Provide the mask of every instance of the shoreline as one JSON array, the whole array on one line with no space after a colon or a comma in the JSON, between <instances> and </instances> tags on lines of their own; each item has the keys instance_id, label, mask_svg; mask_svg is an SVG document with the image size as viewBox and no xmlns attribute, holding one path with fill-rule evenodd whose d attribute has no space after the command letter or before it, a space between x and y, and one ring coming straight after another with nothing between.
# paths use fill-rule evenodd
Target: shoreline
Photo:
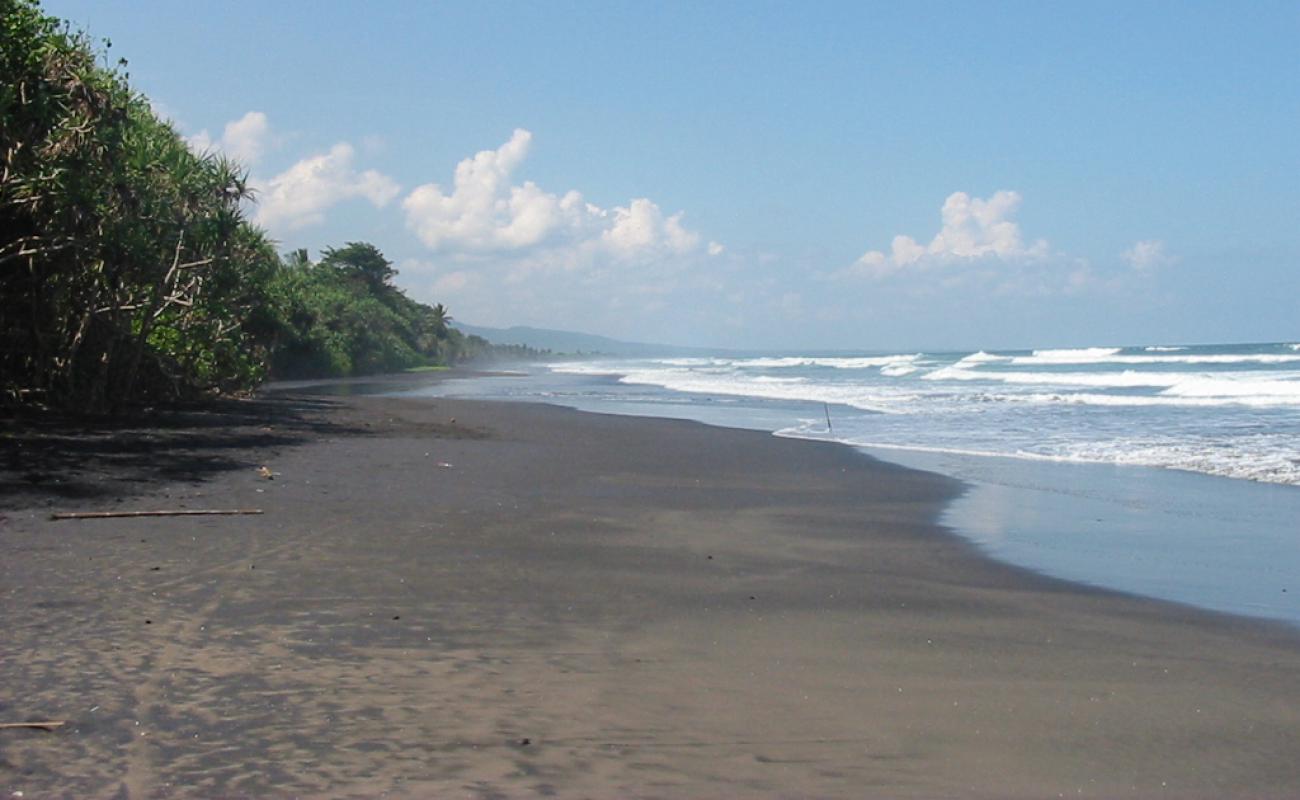
<instances>
[{"instance_id":1,"label":"shoreline","mask_svg":"<svg viewBox=\"0 0 1300 800\"><path fill-rule=\"evenodd\" d=\"M1064 580L1230 616L1276 622L1300 631L1300 598L1293 580L1300 570L1292 534L1294 515L1300 512L1300 488L1150 466L1036 462L1007 457L954 455L892 449L864 448L869 454L909 468L933 471L970 484L971 490L948 505L940 521L977 546L986 556Z\"/></svg>"},{"instance_id":2,"label":"shoreline","mask_svg":"<svg viewBox=\"0 0 1300 800\"><path fill-rule=\"evenodd\" d=\"M200 481L154 483L127 503L259 504L266 515L245 519L49 522L35 509L4 513L3 619L14 649L4 658L5 716L69 718L67 732L0 737L0 785L34 794L169 796L255 794L529 795L553 790L564 796L809 796L1030 797L1067 790L1109 796L1288 795L1300 781L1289 755L1300 745L1300 713L1278 701L1300 692L1300 636L1289 628L1071 584L998 562L934 520L957 487L947 479L886 464L846 446L682 422L582 412L542 404L281 396L270 405L309 402L313 418L298 438L239 449L232 460L252 459ZM279 475L259 478L257 460Z\"/></svg>"},{"instance_id":3,"label":"shoreline","mask_svg":"<svg viewBox=\"0 0 1300 800\"><path fill-rule=\"evenodd\" d=\"M711 402L675 402L671 391L664 402L585 397L583 387L562 384L520 391L509 382L479 381L484 377L537 377L536 375L470 376L467 391L402 392L397 397L433 397L540 402L583 411L660 419L685 419L723 428L764 431L778 437L840 444L888 463L943 475L966 484L966 491L947 505L940 522L987 557L1043 575L1079 584L1217 613L1278 622L1300 629L1300 592L1295 592L1293 577L1300 573L1300 560L1293 546L1292 520L1300 511L1300 487L1152 466L1066 461L899 446L880 447L805 429L809 416L820 416L822 408L759 400L720 407ZM616 379L601 377L596 383L612 388L622 385Z\"/></svg>"}]
</instances>

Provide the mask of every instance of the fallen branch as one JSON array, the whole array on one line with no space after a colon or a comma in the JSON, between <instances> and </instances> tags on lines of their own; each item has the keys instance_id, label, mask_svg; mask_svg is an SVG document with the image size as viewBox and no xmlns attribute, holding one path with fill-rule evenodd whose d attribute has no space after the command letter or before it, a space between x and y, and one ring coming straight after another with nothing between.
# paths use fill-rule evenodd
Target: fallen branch
<instances>
[{"instance_id":1,"label":"fallen branch","mask_svg":"<svg viewBox=\"0 0 1300 800\"><path fill-rule=\"evenodd\" d=\"M22 722L0 723L0 729L33 728L37 729L52 730L56 729L65 725L66 721L40 721L36 722Z\"/></svg>"},{"instance_id":2,"label":"fallen branch","mask_svg":"<svg viewBox=\"0 0 1300 800\"><path fill-rule=\"evenodd\" d=\"M79 512L64 512L51 514L51 519L56 520L83 519L93 519L133 517L191 516L226 515L260 515L264 513L261 509L206 509L202 510L167 510L133 511Z\"/></svg>"}]
</instances>

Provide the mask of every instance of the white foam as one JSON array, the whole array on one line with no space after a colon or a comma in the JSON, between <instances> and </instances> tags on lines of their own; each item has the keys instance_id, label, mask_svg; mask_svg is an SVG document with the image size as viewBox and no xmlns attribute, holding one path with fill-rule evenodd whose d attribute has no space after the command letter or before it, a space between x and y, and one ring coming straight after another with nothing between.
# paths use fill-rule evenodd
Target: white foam
<instances>
[{"instance_id":1,"label":"white foam","mask_svg":"<svg viewBox=\"0 0 1300 800\"><path fill-rule=\"evenodd\" d=\"M967 365L974 364L1004 362L1011 361L1013 357L994 354L989 353L982 350L967 356L956 362L958 365L967 364Z\"/></svg>"},{"instance_id":2,"label":"white foam","mask_svg":"<svg viewBox=\"0 0 1300 800\"><path fill-rule=\"evenodd\" d=\"M1300 484L1300 460L1286 442L1265 436L1237 438L1230 449L1203 440L1181 441L1153 439L1116 439L1098 442L1075 442L1063 447L1061 451L1064 460L1154 467L1195 472L1223 477L1284 484Z\"/></svg>"},{"instance_id":3,"label":"white foam","mask_svg":"<svg viewBox=\"0 0 1300 800\"><path fill-rule=\"evenodd\" d=\"M879 442L858 438L837 438L833 440L856 447L892 450L986 457L999 457L1041 461L1082 461L1082 459L1072 459L1067 457L1038 454L1023 451L1007 452L985 449L933 446ZM776 431L775 435L791 438L826 438L824 427L819 431L817 421L811 419L806 427L794 427Z\"/></svg>"},{"instance_id":4,"label":"white foam","mask_svg":"<svg viewBox=\"0 0 1300 800\"><path fill-rule=\"evenodd\" d=\"M603 376L614 376L623 374L626 370L615 365L611 365L604 362L562 362L547 365L550 371L563 374Z\"/></svg>"},{"instance_id":5,"label":"white foam","mask_svg":"<svg viewBox=\"0 0 1300 800\"><path fill-rule=\"evenodd\" d=\"M801 378L776 378L772 376L716 375L686 370L659 370L628 371L619 381L624 384L657 386L673 391L701 394L748 397L761 399L829 403L883 413L897 413L917 397L888 386L869 387L858 384L839 384L817 383Z\"/></svg>"},{"instance_id":6,"label":"white foam","mask_svg":"<svg viewBox=\"0 0 1300 800\"><path fill-rule=\"evenodd\" d=\"M1138 387L1163 387L1175 385L1186 373L1147 373L1128 370L1117 373L1087 372L1036 372L1018 371L988 372L969 369L954 365L927 373L921 378L932 381L982 381L1029 385L1042 385L1125 388Z\"/></svg>"},{"instance_id":7,"label":"white foam","mask_svg":"<svg viewBox=\"0 0 1300 800\"><path fill-rule=\"evenodd\" d=\"M1078 361L1087 362L1121 353L1122 348L1112 348L1094 347L1092 348L1056 349L1033 350L1033 356L1048 359L1053 359L1063 361Z\"/></svg>"},{"instance_id":8,"label":"white foam","mask_svg":"<svg viewBox=\"0 0 1300 800\"><path fill-rule=\"evenodd\" d=\"M1160 394L1181 397L1205 397L1253 399L1289 400L1300 405L1300 380L1270 379L1239 377L1229 379L1222 377L1209 375L1186 379L1168 387Z\"/></svg>"},{"instance_id":9,"label":"white foam","mask_svg":"<svg viewBox=\"0 0 1300 800\"><path fill-rule=\"evenodd\" d=\"M971 408L971 404L1066 405L1130 407L1222 407L1226 406L1277 407L1300 406L1300 381L1219 378L1196 373L1147 374L1131 372L1115 374L1076 373L1059 375L1039 373L1001 373L993 376L950 367L921 377L930 381L937 372L961 373L959 380L984 380L991 377L1007 383L1030 386L1055 384L1065 387L1096 388L1149 388L1159 390L1156 394L1109 394L1094 392L954 393L921 395L898 386L820 383L805 378L762 375L713 374L687 370L661 370L631 371L619 380L628 385L651 385L679 392L836 404L887 414L933 413Z\"/></svg>"},{"instance_id":10,"label":"white foam","mask_svg":"<svg viewBox=\"0 0 1300 800\"><path fill-rule=\"evenodd\" d=\"M882 366L880 370L882 375L890 377L901 377L918 371L920 367L910 364L906 364L901 363Z\"/></svg>"},{"instance_id":11,"label":"white foam","mask_svg":"<svg viewBox=\"0 0 1300 800\"><path fill-rule=\"evenodd\" d=\"M1300 379L1262 378L1251 372L1196 373L1180 372L1142 372L1131 370L1115 373L1093 372L1027 372L1023 371L983 372L954 365L924 374L921 379L932 381L973 381L996 382L1019 385L1130 389L1135 388L1159 389L1161 396L1169 397L1215 399L1231 403L1263 406L1300 405ZM1124 397L1108 404L1119 405L1158 404L1128 397Z\"/></svg>"},{"instance_id":12,"label":"white foam","mask_svg":"<svg viewBox=\"0 0 1300 800\"><path fill-rule=\"evenodd\" d=\"M865 448L980 457L1011 458L1019 460L1047 462L1109 464L1172 469L1230 478L1281 484L1300 485L1300 460L1286 442L1264 437L1237 442L1231 451L1204 441L1178 442L1170 440L1113 439L1096 442L1071 442L1055 446L1050 452L1037 452L1021 448L998 449L981 447L940 446L876 441L868 437L829 437L816 421L805 421L805 425L776 431L776 435L791 438L833 439L853 446Z\"/></svg>"},{"instance_id":13,"label":"white foam","mask_svg":"<svg viewBox=\"0 0 1300 800\"><path fill-rule=\"evenodd\" d=\"M1300 363L1300 355L1272 354L1223 354L1159 355L1107 355L1089 359L1074 357L1042 356L1038 355L1013 357L1011 364L1029 366L1125 364L1130 365L1191 364L1277 364Z\"/></svg>"},{"instance_id":14,"label":"white foam","mask_svg":"<svg viewBox=\"0 0 1300 800\"><path fill-rule=\"evenodd\" d=\"M863 357L820 357L804 356L773 358L757 358L737 360L730 362L732 366L744 368L785 368L814 366L841 369L863 369L919 361L922 357L922 353Z\"/></svg>"},{"instance_id":15,"label":"white foam","mask_svg":"<svg viewBox=\"0 0 1300 800\"><path fill-rule=\"evenodd\" d=\"M1208 408L1234 406L1245 406L1263 408L1295 406L1300 404L1295 398L1285 395L1247 396L1179 396L1162 393L1154 395L1105 394L1081 392L1060 393L1032 393L988 396L992 400L1001 402L1052 405L1080 405L1126 407L1167 407Z\"/></svg>"},{"instance_id":16,"label":"white foam","mask_svg":"<svg viewBox=\"0 0 1300 800\"><path fill-rule=\"evenodd\" d=\"M722 359L698 357L692 357L688 358L672 358L658 359L656 363L672 366L690 367L709 366L724 366L730 363L728 360Z\"/></svg>"},{"instance_id":17,"label":"white foam","mask_svg":"<svg viewBox=\"0 0 1300 800\"><path fill-rule=\"evenodd\" d=\"M805 384L809 382L806 378L798 377L787 377L763 375L759 375L750 378L754 383L761 384L779 384L790 385Z\"/></svg>"},{"instance_id":18,"label":"white foam","mask_svg":"<svg viewBox=\"0 0 1300 800\"><path fill-rule=\"evenodd\" d=\"M744 405L744 400L837 404L879 414L841 413L835 419L834 435L851 444L969 455L1151 466L1300 486L1300 344L1205 349L1164 346L1035 351L1033 355L1001 355L981 351L962 357L907 354L857 357L825 357L617 359L566 362L549 366L556 373L618 377L621 383L708 396L717 403ZM782 432L825 439L821 422ZM632 395L654 394L653 390L635 390Z\"/></svg>"}]
</instances>

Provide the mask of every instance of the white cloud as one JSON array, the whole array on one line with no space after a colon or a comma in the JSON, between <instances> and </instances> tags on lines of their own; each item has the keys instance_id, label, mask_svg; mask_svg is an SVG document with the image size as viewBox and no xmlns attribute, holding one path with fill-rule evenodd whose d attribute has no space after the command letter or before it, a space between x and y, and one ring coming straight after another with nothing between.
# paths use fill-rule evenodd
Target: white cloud
<instances>
[{"instance_id":1,"label":"white cloud","mask_svg":"<svg viewBox=\"0 0 1300 800\"><path fill-rule=\"evenodd\" d=\"M845 273L876 279L884 278L908 270L922 270L994 258L1007 262L1023 262L1044 258L1048 253L1048 243L1040 239L1026 246L1018 224L1012 219L1022 200L1017 191L997 191L987 199L973 198L964 192L956 192L948 196L941 209L942 227L932 240L924 245L907 235L898 235L893 238L889 254L879 250L867 251Z\"/></svg>"},{"instance_id":2,"label":"white cloud","mask_svg":"<svg viewBox=\"0 0 1300 800\"><path fill-rule=\"evenodd\" d=\"M324 223L331 207L360 199L380 208L398 205L409 229L437 259L402 258L399 281L416 298L433 302L454 301L458 317L488 324L554 324L555 319L581 320L583 326L631 336L652 325L679 332L670 321L685 325L688 318L715 325L721 297L724 283L743 280L741 259L688 227L682 212L671 213L644 196L604 207L588 202L579 191L553 192L518 176L532 146L532 134L521 128L497 149L484 150L459 162L448 185L425 183L406 194L390 176L363 167L369 156L382 151L385 142L373 137L342 143L300 159L276 175L263 165L248 181L257 194L251 218L282 239L307 226ZM188 139L194 149L219 150L253 163L265 164L273 147L289 141L274 129L265 113L251 112L225 126L219 139L204 130Z\"/></svg>"},{"instance_id":3,"label":"white cloud","mask_svg":"<svg viewBox=\"0 0 1300 800\"><path fill-rule=\"evenodd\" d=\"M340 202L355 198L364 198L376 207L384 207L400 193L400 187L393 179L374 170L357 171L353 164L355 151L349 143L338 143L326 153L301 160L283 172L265 181L254 181L259 206L253 220L261 225L282 230L292 230L321 222L327 209Z\"/></svg>"},{"instance_id":4,"label":"white cloud","mask_svg":"<svg viewBox=\"0 0 1300 800\"><path fill-rule=\"evenodd\" d=\"M250 111L238 120L233 120L225 125L222 136L214 140L206 129L185 139L192 149L199 152L219 150L237 161L245 167L251 167L258 163L265 152L273 143L269 121L265 113L258 111Z\"/></svg>"},{"instance_id":5,"label":"white cloud","mask_svg":"<svg viewBox=\"0 0 1300 800\"><path fill-rule=\"evenodd\" d=\"M255 175L248 182L255 191L257 207L252 219L259 225L285 232L322 222L326 210L339 203L354 198L364 198L377 207L384 207L400 193L400 187L392 178L373 170L358 171L354 166L355 150L348 142L340 142L324 153L302 159L270 179ZM220 139L213 139L206 129L185 139L192 149L199 152L219 150L248 168L259 163L266 152L282 143L285 137L275 135L265 112L252 111L226 124Z\"/></svg>"},{"instance_id":6,"label":"white cloud","mask_svg":"<svg viewBox=\"0 0 1300 800\"><path fill-rule=\"evenodd\" d=\"M495 151L482 151L473 157L462 161L456 168L452 194L444 194L437 184L424 184L414 189L402 203L410 227L429 248L436 249L451 245L474 249L490 249L516 247L537 241L552 225L559 204L530 183L506 192L509 174L525 157L531 136L527 131L516 130L510 141Z\"/></svg>"},{"instance_id":7,"label":"white cloud","mask_svg":"<svg viewBox=\"0 0 1300 800\"><path fill-rule=\"evenodd\" d=\"M1176 263L1178 259L1166 252L1164 242L1160 240L1144 240L1135 243L1132 247L1122 253L1121 257L1135 270L1139 272L1148 272L1158 268Z\"/></svg>"},{"instance_id":8,"label":"white cloud","mask_svg":"<svg viewBox=\"0 0 1300 800\"><path fill-rule=\"evenodd\" d=\"M698 235L683 228L681 224L682 212L665 218L659 207L648 199L640 198L632 201L628 207L617 207L612 211L612 224L601 233L601 239L611 251L626 255L633 255L639 252L659 250L677 253L685 253L695 248L700 240ZM600 218L607 218L611 216L601 213Z\"/></svg>"},{"instance_id":9,"label":"white cloud","mask_svg":"<svg viewBox=\"0 0 1300 800\"><path fill-rule=\"evenodd\" d=\"M266 113L251 111L238 120L232 121L225 126L222 138L222 148L242 164L250 166L259 162L268 143L270 128Z\"/></svg>"},{"instance_id":10,"label":"white cloud","mask_svg":"<svg viewBox=\"0 0 1300 800\"><path fill-rule=\"evenodd\" d=\"M605 209L585 201L579 192L571 190L561 195L548 192L529 180L515 185L510 177L528 156L533 134L518 128L507 142L495 150L484 150L458 163L450 191L432 182L416 187L403 201L408 226L431 250L454 253L493 253L529 259L520 267L525 273L537 267L539 253L546 255L544 262L569 265L603 255L625 260L684 254L697 250L701 237L682 225L683 213L665 215L657 204L646 198L633 199L628 205Z\"/></svg>"}]
</instances>

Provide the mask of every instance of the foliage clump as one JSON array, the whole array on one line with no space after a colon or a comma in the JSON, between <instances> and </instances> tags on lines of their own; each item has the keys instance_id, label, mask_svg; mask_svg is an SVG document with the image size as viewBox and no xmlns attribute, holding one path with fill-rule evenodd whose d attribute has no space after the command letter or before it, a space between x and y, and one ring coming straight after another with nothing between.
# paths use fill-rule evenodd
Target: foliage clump
<instances>
[{"instance_id":1,"label":"foliage clump","mask_svg":"<svg viewBox=\"0 0 1300 800\"><path fill-rule=\"evenodd\" d=\"M340 248L327 248L318 263L312 263L304 250L291 254L273 278L270 290L275 316L281 322L273 347L271 367L275 377L322 377L389 372L436 364L453 364L478 353L459 332L450 327L451 318L442 303L430 306L414 301L390 283L396 272L378 249L369 243L351 242Z\"/></svg>"},{"instance_id":2,"label":"foliage clump","mask_svg":"<svg viewBox=\"0 0 1300 800\"><path fill-rule=\"evenodd\" d=\"M248 389L267 377L320 377L354 375L452 363L493 353L488 342L456 331L444 306L417 303L391 284L396 271L375 246L357 241L326 251L316 264L301 250L282 260L264 234L245 218L244 209L252 194L242 167L217 153L194 153L177 131L129 87L124 62L104 67L88 38L41 10L36 0L0 0L0 404L36 404L98 412L146 402L177 400Z\"/></svg>"},{"instance_id":3,"label":"foliage clump","mask_svg":"<svg viewBox=\"0 0 1300 800\"><path fill-rule=\"evenodd\" d=\"M264 376L265 353L258 346L259 307L278 258L264 235L244 219L241 203L249 197L246 177L236 164L218 155L195 155L173 128L154 113L145 98L133 92L121 70L101 66L88 40L24 0L0 0L0 263L0 389L7 398L102 411L136 400L173 399L249 387Z\"/></svg>"}]
</instances>

